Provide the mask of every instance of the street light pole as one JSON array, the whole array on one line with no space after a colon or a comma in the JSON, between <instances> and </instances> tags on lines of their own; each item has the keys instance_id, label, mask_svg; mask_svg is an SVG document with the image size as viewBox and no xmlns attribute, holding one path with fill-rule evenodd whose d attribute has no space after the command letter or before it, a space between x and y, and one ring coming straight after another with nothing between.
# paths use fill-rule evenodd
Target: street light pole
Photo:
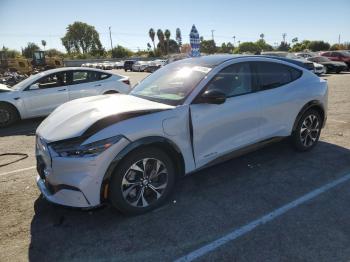
<instances>
[{"instance_id":1,"label":"street light pole","mask_svg":"<svg viewBox=\"0 0 350 262\"><path fill-rule=\"evenodd\" d=\"M111 50L113 49L112 39L111 32L111 26L109 26L109 34L110 38Z\"/></svg>"},{"instance_id":2,"label":"street light pole","mask_svg":"<svg viewBox=\"0 0 350 262\"><path fill-rule=\"evenodd\" d=\"M213 42L214 40L214 31L216 31L212 29L211 31L212 37Z\"/></svg>"}]
</instances>

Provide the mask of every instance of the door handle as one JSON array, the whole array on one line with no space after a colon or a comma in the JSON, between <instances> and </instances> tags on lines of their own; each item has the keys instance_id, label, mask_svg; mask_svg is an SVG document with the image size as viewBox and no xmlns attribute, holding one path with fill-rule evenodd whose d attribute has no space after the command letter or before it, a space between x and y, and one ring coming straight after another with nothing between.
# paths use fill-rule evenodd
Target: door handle
<instances>
[{"instance_id":1,"label":"door handle","mask_svg":"<svg viewBox=\"0 0 350 262\"><path fill-rule=\"evenodd\" d=\"M102 85L101 84L98 84L94 85L94 87L98 87Z\"/></svg>"},{"instance_id":2,"label":"door handle","mask_svg":"<svg viewBox=\"0 0 350 262\"><path fill-rule=\"evenodd\" d=\"M65 89L62 89L58 90L58 92L65 91L67 90Z\"/></svg>"}]
</instances>

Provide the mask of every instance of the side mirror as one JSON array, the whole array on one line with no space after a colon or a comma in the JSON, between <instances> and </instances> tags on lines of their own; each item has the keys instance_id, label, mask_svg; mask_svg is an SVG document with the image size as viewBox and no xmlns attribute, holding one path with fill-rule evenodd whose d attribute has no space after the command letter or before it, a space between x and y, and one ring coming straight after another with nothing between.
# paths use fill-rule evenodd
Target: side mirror
<instances>
[{"instance_id":1,"label":"side mirror","mask_svg":"<svg viewBox=\"0 0 350 262\"><path fill-rule=\"evenodd\" d=\"M213 90L208 90L204 92L201 96L199 101L200 103L217 104L221 104L225 102L226 100L226 96L222 91L215 89L211 89Z\"/></svg>"},{"instance_id":2,"label":"side mirror","mask_svg":"<svg viewBox=\"0 0 350 262\"><path fill-rule=\"evenodd\" d=\"M35 90L39 89L39 84L37 83L33 84L29 87L29 90Z\"/></svg>"}]
</instances>

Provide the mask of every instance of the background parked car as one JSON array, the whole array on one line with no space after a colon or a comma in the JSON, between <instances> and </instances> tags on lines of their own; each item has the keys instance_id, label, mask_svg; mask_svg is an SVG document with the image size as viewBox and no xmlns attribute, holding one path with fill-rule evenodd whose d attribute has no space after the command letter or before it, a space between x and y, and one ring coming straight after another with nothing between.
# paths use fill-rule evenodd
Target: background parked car
<instances>
[{"instance_id":1,"label":"background parked car","mask_svg":"<svg viewBox=\"0 0 350 262\"><path fill-rule=\"evenodd\" d=\"M294 53L297 57L304 58L306 59L311 57L318 56L318 54L311 52L296 52L298 53Z\"/></svg>"},{"instance_id":2,"label":"background parked car","mask_svg":"<svg viewBox=\"0 0 350 262\"><path fill-rule=\"evenodd\" d=\"M139 61L135 62L132 66L132 71L139 72L143 72L145 69L146 68L149 66L149 62L147 61Z\"/></svg>"},{"instance_id":3,"label":"background parked car","mask_svg":"<svg viewBox=\"0 0 350 262\"><path fill-rule=\"evenodd\" d=\"M113 68L116 69L123 69L124 65L124 61L118 61L113 63Z\"/></svg>"},{"instance_id":4,"label":"background parked car","mask_svg":"<svg viewBox=\"0 0 350 262\"><path fill-rule=\"evenodd\" d=\"M0 86L0 127L7 126L15 122L19 119L23 119L49 115L56 107L73 99L103 94L122 93L128 93L130 90L130 82L128 77L99 70L87 68L76 67L47 70L32 76L16 84L12 89L5 86Z\"/></svg>"},{"instance_id":5,"label":"background parked car","mask_svg":"<svg viewBox=\"0 0 350 262\"><path fill-rule=\"evenodd\" d=\"M321 75L326 73L326 71L325 66L324 66L321 64L315 63L314 61L314 69L315 67L314 71L316 75Z\"/></svg>"},{"instance_id":6,"label":"background parked car","mask_svg":"<svg viewBox=\"0 0 350 262\"><path fill-rule=\"evenodd\" d=\"M285 52L262 52L261 55L268 56L272 56L278 58L284 58L291 59L298 62L299 64L299 66L301 66L313 72L315 72L314 64L311 62L303 58L298 57L295 55L291 53Z\"/></svg>"},{"instance_id":7,"label":"background parked car","mask_svg":"<svg viewBox=\"0 0 350 262\"><path fill-rule=\"evenodd\" d=\"M161 65L154 62L149 63L148 66L143 70L146 72L152 73L159 69L161 66Z\"/></svg>"},{"instance_id":8,"label":"background parked car","mask_svg":"<svg viewBox=\"0 0 350 262\"><path fill-rule=\"evenodd\" d=\"M337 73L341 73L339 72L347 70L347 65L343 62L339 62L333 61L327 58L328 57L319 56L315 56L317 57L312 57L308 58L309 61L319 63L317 64L322 64L326 69L326 73L330 73L332 72Z\"/></svg>"},{"instance_id":9,"label":"background parked car","mask_svg":"<svg viewBox=\"0 0 350 262\"><path fill-rule=\"evenodd\" d=\"M343 62L347 64L348 68L350 68L350 53L343 51L328 51L326 52L322 52L320 55L328 58L333 61Z\"/></svg>"},{"instance_id":10,"label":"background parked car","mask_svg":"<svg viewBox=\"0 0 350 262\"><path fill-rule=\"evenodd\" d=\"M126 60L124 63L124 67L123 65L125 72L129 70L130 71L132 71L132 68L133 64L137 61L133 60Z\"/></svg>"}]
</instances>

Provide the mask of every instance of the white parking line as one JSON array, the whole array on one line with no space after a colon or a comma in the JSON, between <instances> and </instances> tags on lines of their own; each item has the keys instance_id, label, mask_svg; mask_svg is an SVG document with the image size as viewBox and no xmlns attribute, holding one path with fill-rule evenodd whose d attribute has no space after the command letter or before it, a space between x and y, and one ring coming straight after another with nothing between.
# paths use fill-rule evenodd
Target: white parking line
<instances>
[{"instance_id":1,"label":"white parking line","mask_svg":"<svg viewBox=\"0 0 350 262\"><path fill-rule=\"evenodd\" d=\"M224 236L184 256L174 261L177 262L185 262L192 261L222 246L227 243L236 239L239 237L248 233L257 227L275 219L290 210L308 201L346 181L350 180L350 174L346 175L310 192L307 194L267 214L247 224L240 228L236 229Z\"/></svg>"},{"instance_id":2,"label":"white parking line","mask_svg":"<svg viewBox=\"0 0 350 262\"><path fill-rule=\"evenodd\" d=\"M24 171L29 170L36 168L36 166L32 166L30 167L24 168L11 171L3 173L0 174L0 178L2 176L4 176L15 173Z\"/></svg>"}]
</instances>

